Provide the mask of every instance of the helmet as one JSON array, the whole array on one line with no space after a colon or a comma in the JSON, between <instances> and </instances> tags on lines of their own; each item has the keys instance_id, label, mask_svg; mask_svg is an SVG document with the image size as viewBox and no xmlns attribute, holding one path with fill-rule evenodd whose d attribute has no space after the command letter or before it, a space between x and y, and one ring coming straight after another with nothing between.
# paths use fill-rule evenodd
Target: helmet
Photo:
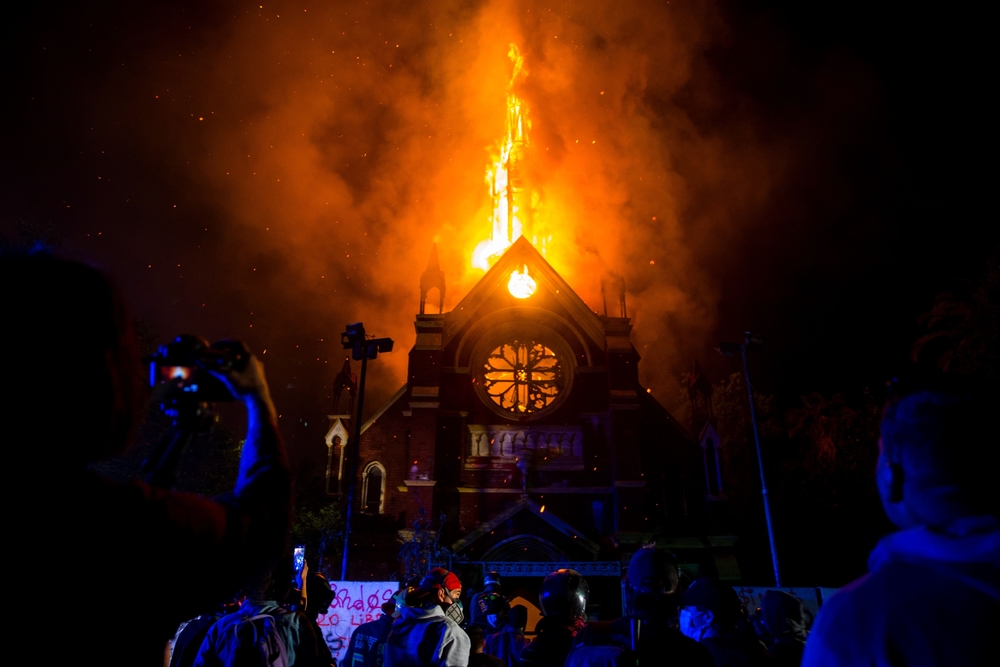
<instances>
[{"instance_id":1,"label":"helmet","mask_svg":"<svg viewBox=\"0 0 1000 667\"><path fill-rule=\"evenodd\" d=\"M498 572L494 571L491 571L486 573L484 577L484 585L495 585L500 586L500 576Z\"/></svg>"},{"instance_id":2,"label":"helmet","mask_svg":"<svg viewBox=\"0 0 1000 667\"><path fill-rule=\"evenodd\" d=\"M547 576L542 582L540 594L540 604L543 615L548 616L585 617L585 610L589 593L589 587L584 577L574 570L570 569L559 569Z\"/></svg>"},{"instance_id":3,"label":"helmet","mask_svg":"<svg viewBox=\"0 0 1000 667\"><path fill-rule=\"evenodd\" d=\"M671 594L677 589L679 579L677 568L669 554L664 551L654 548L641 548L632 557L629 564L626 577L628 584L634 592L642 595Z\"/></svg>"}]
</instances>

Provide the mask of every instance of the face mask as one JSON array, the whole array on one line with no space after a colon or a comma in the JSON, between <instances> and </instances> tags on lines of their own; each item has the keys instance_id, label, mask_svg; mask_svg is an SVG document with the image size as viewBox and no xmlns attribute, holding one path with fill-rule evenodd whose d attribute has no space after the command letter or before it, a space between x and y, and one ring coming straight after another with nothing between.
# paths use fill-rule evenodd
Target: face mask
<instances>
[{"instance_id":1,"label":"face mask","mask_svg":"<svg viewBox=\"0 0 1000 667\"><path fill-rule=\"evenodd\" d=\"M444 611L445 616L460 624L464 619L463 604L459 601L457 601L445 608Z\"/></svg>"},{"instance_id":2,"label":"face mask","mask_svg":"<svg viewBox=\"0 0 1000 667\"><path fill-rule=\"evenodd\" d=\"M686 636L695 640L699 641L713 634L711 625L712 619L712 613L707 611L703 612L693 608L689 608L685 607L680 610L679 619L679 631Z\"/></svg>"},{"instance_id":3,"label":"face mask","mask_svg":"<svg viewBox=\"0 0 1000 667\"><path fill-rule=\"evenodd\" d=\"M486 617L487 621L490 625L494 627L498 627L498 623L499 619L497 614L488 614Z\"/></svg>"}]
</instances>

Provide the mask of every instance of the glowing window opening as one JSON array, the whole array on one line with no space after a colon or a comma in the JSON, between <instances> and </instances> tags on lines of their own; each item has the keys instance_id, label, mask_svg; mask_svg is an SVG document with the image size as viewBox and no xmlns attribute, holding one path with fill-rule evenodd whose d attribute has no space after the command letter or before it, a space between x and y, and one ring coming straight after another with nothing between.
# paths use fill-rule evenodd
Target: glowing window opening
<instances>
[{"instance_id":1,"label":"glowing window opening","mask_svg":"<svg viewBox=\"0 0 1000 667\"><path fill-rule=\"evenodd\" d=\"M544 409L553 403L565 386L565 375L561 361L554 351L542 343L532 340L516 340L500 345L487 355L482 367L483 390L492 402L504 411L518 415L531 414Z\"/></svg>"}]
</instances>

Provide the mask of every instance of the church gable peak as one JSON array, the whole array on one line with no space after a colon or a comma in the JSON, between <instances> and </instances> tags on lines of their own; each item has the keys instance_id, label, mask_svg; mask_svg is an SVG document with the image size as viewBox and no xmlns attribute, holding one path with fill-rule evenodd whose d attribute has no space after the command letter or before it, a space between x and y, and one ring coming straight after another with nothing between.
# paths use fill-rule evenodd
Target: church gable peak
<instances>
[{"instance_id":1,"label":"church gable peak","mask_svg":"<svg viewBox=\"0 0 1000 667\"><path fill-rule=\"evenodd\" d=\"M451 331L458 331L479 311L480 307L499 292L519 305L530 306L542 293L546 293L562 306L583 331L599 346L604 346L604 326L599 316L585 303L527 239L523 236L518 238L451 312L449 322ZM517 296L511 282L518 276L526 274L530 278L533 289L531 294L523 297Z\"/></svg>"}]
</instances>

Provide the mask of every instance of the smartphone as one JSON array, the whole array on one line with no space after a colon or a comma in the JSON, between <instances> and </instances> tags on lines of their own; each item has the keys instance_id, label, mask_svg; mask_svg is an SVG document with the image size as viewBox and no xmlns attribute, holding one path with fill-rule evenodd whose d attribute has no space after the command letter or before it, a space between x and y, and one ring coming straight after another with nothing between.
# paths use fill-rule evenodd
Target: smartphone
<instances>
[{"instance_id":1,"label":"smartphone","mask_svg":"<svg viewBox=\"0 0 1000 667\"><path fill-rule=\"evenodd\" d=\"M300 574L303 570L305 563L305 545L296 545L293 550L293 563L294 571L296 575Z\"/></svg>"}]
</instances>

